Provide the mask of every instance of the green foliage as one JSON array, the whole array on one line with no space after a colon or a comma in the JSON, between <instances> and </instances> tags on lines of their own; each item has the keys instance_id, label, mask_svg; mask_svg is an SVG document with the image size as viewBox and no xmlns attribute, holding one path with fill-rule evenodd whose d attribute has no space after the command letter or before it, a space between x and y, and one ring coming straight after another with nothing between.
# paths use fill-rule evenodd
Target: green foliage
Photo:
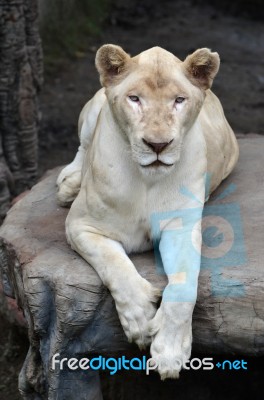
<instances>
[{"instance_id":1,"label":"green foliage","mask_svg":"<svg viewBox=\"0 0 264 400\"><path fill-rule=\"evenodd\" d=\"M42 11L41 22L41 35L43 43L44 57L44 61L46 72L52 72L57 70L66 58L73 57L87 50L88 42L89 37L100 34L102 24L107 15L110 5L110 0L45 0L45 7Z\"/></svg>"}]
</instances>

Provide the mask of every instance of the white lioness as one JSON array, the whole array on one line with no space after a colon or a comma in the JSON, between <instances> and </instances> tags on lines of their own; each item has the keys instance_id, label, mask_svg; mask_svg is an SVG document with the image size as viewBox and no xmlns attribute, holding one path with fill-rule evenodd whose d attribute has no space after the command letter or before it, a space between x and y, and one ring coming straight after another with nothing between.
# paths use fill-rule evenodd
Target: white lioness
<instances>
[{"instance_id":1,"label":"white lioness","mask_svg":"<svg viewBox=\"0 0 264 400\"><path fill-rule=\"evenodd\" d=\"M66 234L71 247L93 266L113 296L122 326L128 339L135 342L141 347L151 343L151 355L156 361L162 379L179 377L180 364L190 358L192 337L191 321L196 298L200 261L199 250L196 257L184 250L187 242L191 240L195 249L201 249L201 222L202 210L205 200L205 174L210 173L210 193L214 190L233 168L238 158L238 147L234 134L226 120L219 99L209 90L219 67L219 55L205 48L197 50L182 62L172 54L157 46L132 58L120 47L113 45L104 45L97 51L96 64L103 88L84 106L79 119L80 146L74 161L61 171L57 181L59 202L65 205L73 202L66 221ZM137 272L127 253L149 250L152 246L153 240L159 243L159 251L168 280L159 309L154 306L160 293ZM174 210L191 211L184 226L180 227L175 220ZM163 216L160 230L154 232L151 228L152 215ZM197 208L197 199L203 205Z\"/></svg>"}]
</instances>

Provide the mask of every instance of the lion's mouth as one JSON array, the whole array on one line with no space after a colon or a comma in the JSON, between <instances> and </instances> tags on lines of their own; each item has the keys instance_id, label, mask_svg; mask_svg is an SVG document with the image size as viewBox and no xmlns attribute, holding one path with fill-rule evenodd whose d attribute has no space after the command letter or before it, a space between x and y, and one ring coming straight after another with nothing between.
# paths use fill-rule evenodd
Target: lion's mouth
<instances>
[{"instance_id":1,"label":"lion's mouth","mask_svg":"<svg viewBox=\"0 0 264 400\"><path fill-rule=\"evenodd\" d=\"M155 161L149 164L145 165L140 165L145 168L154 167L164 166L167 167L173 166L173 164L167 164L159 160L155 160Z\"/></svg>"}]
</instances>

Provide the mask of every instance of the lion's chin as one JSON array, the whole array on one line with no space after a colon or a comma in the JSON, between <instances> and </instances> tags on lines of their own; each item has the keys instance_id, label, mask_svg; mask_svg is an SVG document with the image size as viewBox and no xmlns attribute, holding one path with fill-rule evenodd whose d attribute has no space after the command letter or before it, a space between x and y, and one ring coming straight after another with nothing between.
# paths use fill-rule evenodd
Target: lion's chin
<instances>
[{"instance_id":1,"label":"lion's chin","mask_svg":"<svg viewBox=\"0 0 264 400\"><path fill-rule=\"evenodd\" d=\"M166 167L170 167L174 165L173 163L171 164L165 163L160 160L155 160L155 161L149 164L145 165L141 165L141 167L146 168L153 168Z\"/></svg>"},{"instance_id":2,"label":"lion's chin","mask_svg":"<svg viewBox=\"0 0 264 400\"><path fill-rule=\"evenodd\" d=\"M140 169L142 174L147 177L153 177L158 179L159 178L170 173L173 169L174 163L172 164L167 164L159 160L158 160L146 165L141 165L140 163Z\"/></svg>"}]
</instances>

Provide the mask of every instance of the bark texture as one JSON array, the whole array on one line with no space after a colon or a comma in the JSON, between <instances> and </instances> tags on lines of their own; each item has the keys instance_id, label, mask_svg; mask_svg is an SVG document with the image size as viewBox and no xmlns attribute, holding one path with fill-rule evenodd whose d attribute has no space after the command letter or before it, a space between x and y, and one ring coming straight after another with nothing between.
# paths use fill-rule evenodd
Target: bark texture
<instances>
[{"instance_id":1,"label":"bark texture","mask_svg":"<svg viewBox=\"0 0 264 400\"><path fill-rule=\"evenodd\" d=\"M60 357L89 357L96 354L108 357L112 355L141 355L136 346L128 343L121 327L112 297L91 266L70 249L65 240L64 225L67 210L57 206L55 197L56 193L55 183L59 170L57 169L37 185L11 209L0 231L0 261L3 286L7 296L15 297L19 306L23 309L29 330L30 348L19 378L19 388L24 399L70 400L77 396L81 400L102 399L98 372L54 371L50 368L51 357L56 353L60 353ZM264 196L263 173L263 136L239 140L241 153L238 165L232 174L213 195L205 209L204 218L213 215L212 229L216 223L217 231L211 232L212 248L224 251L208 263L205 259L200 274L198 299L193 318L193 350L209 354L264 355L264 285L263 264L264 256L263 235L264 217L263 210ZM158 273L153 252L130 256L140 273L158 287L164 288L166 281L164 275ZM208 231L204 238L203 257L208 250ZM221 247L223 242L227 247Z\"/></svg>"},{"instance_id":2,"label":"bark texture","mask_svg":"<svg viewBox=\"0 0 264 400\"><path fill-rule=\"evenodd\" d=\"M38 0L0 0L0 123L0 218L4 217L9 207L11 197L30 187L35 183L37 175L37 145L39 116L38 99L38 92L43 82L43 69L41 43L38 28Z\"/></svg>"}]
</instances>

